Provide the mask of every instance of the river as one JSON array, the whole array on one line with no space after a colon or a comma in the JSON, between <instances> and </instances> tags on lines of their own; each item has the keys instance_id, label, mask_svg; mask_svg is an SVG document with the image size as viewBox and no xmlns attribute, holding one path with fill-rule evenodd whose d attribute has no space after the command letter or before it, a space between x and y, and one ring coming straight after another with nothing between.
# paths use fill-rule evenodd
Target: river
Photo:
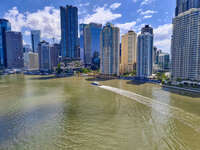
<instances>
[{"instance_id":1,"label":"river","mask_svg":"<svg viewBox=\"0 0 200 150\"><path fill-rule=\"evenodd\" d=\"M99 87L91 85L92 79L74 77L54 79L45 79L34 76L13 75L9 76L0 76L0 150L63 150L157 150L200 150L200 96L187 94L182 91L179 93L161 89L160 86L146 83L144 84L132 83L131 81L117 80L99 81L103 86Z\"/></svg>"}]
</instances>

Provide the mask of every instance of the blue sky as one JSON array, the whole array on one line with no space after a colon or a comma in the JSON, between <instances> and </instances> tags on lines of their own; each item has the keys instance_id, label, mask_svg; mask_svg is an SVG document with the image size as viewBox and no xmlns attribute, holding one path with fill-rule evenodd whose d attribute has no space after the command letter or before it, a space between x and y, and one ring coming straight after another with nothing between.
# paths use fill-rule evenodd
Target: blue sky
<instances>
[{"instance_id":1,"label":"blue sky","mask_svg":"<svg viewBox=\"0 0 200 150\"><path fill-rule=\"evenodd\" d=\"M17 31L22 31L24 38L24 43L30 43L30 29L40 29L42 33L42 38L47 40L51 42L53 37L59 42L60 36L60 28L59 7L64 6L68 4L76 6L79 8L79 23L84 23L95 22L104 24L109 21L121 28L121 34L125 34L128 30L132 29L139 33L141 28L145 24L150 24L154 29L155 36L154 45L166 52L170 52L170 45L172 25L171 26L173 15L174 17L175 0L1 0L0 11L0 18L6 18L10 21L12 26L12 30Z\"/></svg>"}]
</instances>

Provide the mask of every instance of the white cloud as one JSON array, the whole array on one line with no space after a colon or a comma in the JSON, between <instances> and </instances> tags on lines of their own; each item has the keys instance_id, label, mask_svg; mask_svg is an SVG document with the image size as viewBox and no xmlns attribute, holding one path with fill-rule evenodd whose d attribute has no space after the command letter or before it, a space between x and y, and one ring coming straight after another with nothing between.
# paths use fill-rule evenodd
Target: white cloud
<instances>
[{"instance_id":1,"label":"white cloud","mask_svg":"<svg viewBox=\"0 0 200 150\"><path fill-rule=\"evenodd\" d=\"M110 9L114 10L120 7L121 5L121 3L113 3L110 7Z\"/></svg>"},{"instance_id":2,"label":"white cloud","mask_svg":"<svg viewBox=\"0 0 200 150\"><path fill-rule=\"evenodd\" d=\"M120 28L121 35L122 34L123 34L130 30L134 30L136 25L136 22L134 21L130 22L127 22L123 24L116 24L116 26Z\"/></svg>"},{"instance_id":3,"label":"white cloud","mask_svg":"<svg viewBox=\"0 0 200 150\"><path fill-rule=\"evenodd\" d=\"M145 15L154 14L158 12L153 10L148 10L146 11L140 11L138 12L142 15Z\"/></svg>"},{"instance_id":4,"label":"white cloud","mask_svg":"<svg viewBox=\"0 0 200 150\"><path fill-rule=\"evenodd\" d=\"M98 7L95 9L93 14L88 15L79 22L83 23L81 22L86 23L94 22L104 24L110 21L112 21L121 17L122 17L122 15L118 13L113 13L111 10L111 8L106 8L106 5L102 7Z\"/></svg>"},{"instance_id":5,"label":"white cloud","mask_svg":"<svg viewBox=\"0 0 200 150\"><path fill-rule=\"evenodd\" d=\"M24 27L26 25L25 20L26 19L24 15L24 14L19 13L18 9L16 8L18 7L13 7L10 11L9 9L7 13L5 13L4 18L8 19L10 22L12 26L12 30L17 31L21 31L22 27Z\"/></svg>"},{"instance_id":6,"label":"white cloud","mask_svg":"<svg viewBox=\"0 0 200 150\"><path fill-rule=\"evenodd\" d=\"M58 40L60 39L60 14L59 9L55 9L54 7L46 7L43 9L32 13L28 12L24 13L20 13L16 7L13 7L12 9L7 12L4 16L4 18L8 19L11 23L12 27L12 30L18 31L22 31L23 28L26 28L25 35L27 35L29 34L27 30L36 29L42 30L41 31L41 36L50 39L54 37Z\"/></svg>"},{"instance_id":7,"label":"white cloud","mask_svg":"<svg viewBox=\"0 0 200 150\"><path fill-rule=\"evenodd\" d=\"M141 6L146 5L147 5L153 2L153 0L143 0L141 4Z\"/></svg>"},{"instance_id":8,"label":"white cloud","mask_svg":"<svg viewBox=\"0 0 200 150\"><path fill-rule=\"evenodd\" d=\"M160 27L154 29L154 41L155 39L154 45L166 52L170 52L171 46L171 42L172 28L172 24L166 24L159 26Z\"/></svg>"},{"instance_id":9,"label":"white cloud","mask_svg":"<svg viewBox=\"0 0 200 150\"><path fill-rule=\"evenodd\" d=\"M152 15L147 15L142 18L146 19L152 18Z\"/></svg>"}]
</instances>

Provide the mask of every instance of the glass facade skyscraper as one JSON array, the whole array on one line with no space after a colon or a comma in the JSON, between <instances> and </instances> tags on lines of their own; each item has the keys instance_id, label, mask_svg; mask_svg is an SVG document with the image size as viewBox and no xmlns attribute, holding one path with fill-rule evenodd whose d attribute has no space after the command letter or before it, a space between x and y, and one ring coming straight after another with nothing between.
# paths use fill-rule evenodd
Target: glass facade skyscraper
<instances>
[{"instance_id":1,"label":"glass facade skyscraper","mask_svg":"<svg viewBox=\"0 0 200 150\"><path fill-rule=\"evenodd\" d=\"M33 52L38 52L38 44L39 44L41 39L40 38L41 33L40 30L33 30L31 31L31 35L32 49Z\"/></svg>"},{"instance_id":2,"label":"glass facade skyscraper","mask_svg":"<svg viewBox=\"0 0 200 150\"><path fill-rule=\"evenodd\" d=\"M6 31L11 31L11 25L8 20L4 19L0 19L0 68L6 68L7 66L7 59L6 52L7 54L6 45Z\"/></svg>"},{"instance_id":3,"label":"glass facade skyscraper","mask_svg":"<svg viewBox=\"0 0 200 150\"><path fill-rule=\"evenodd\" d=\"M147 25L141 30L145 32L143 32L138 36L137 49L137 77L142 78L147 78L151 76L152 75L153 67L153 33L153 29ZM148 29L143 29L146 28Z\"/></svg>"},{"instance_id":4,"label":"glass facade skyscraper","mask_svg":"<svg viewBox=\"0 0 200 150\"><path fill-rule=\"evenodd\" d=\"M68 58L73 59L79 57L76 55L79 55L77 51L78 51L78 8L76 7L71 6L67 5L66 7L60 7L61 26L61 56L64 58Z\"/></svg>"},{"instance_id":5,"label":"glass facade skyscraper","mask_svg":"<svg viewBox=\"0 0 200 150\"><path fill-rule=\"evenodd\" d=\"M80 58L83 63L84 63L84 29L87 24L80 24L79 29L80 27Z\"/></svg>"},{"instance_id":6,"label":"glass facade skyscraper","mask_svg":"<svg viewBox=\"0 0 200 150\"><path fill-rule=\"evenodd\" d=\"M87 25L86 25L84 29L84 62L86 66L91 66L92 69L98 69L100 66L100 36L102 28L102 26L101 24L91 23Z\"/></svg>"}]
</instances>

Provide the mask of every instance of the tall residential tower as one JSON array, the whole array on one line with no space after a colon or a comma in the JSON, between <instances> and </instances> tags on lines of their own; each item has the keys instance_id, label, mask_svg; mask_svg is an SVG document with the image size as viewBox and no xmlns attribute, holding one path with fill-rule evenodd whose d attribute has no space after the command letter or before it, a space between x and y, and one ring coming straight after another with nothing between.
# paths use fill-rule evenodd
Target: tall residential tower
<instances>
[{"instance_id":1,"label":"tall residential tower","mask_svg":"<svg viewBox=\"0 0 200 150\"><path fill-rule=\"evenodd\" d=\"M115 26L110 23L107 23L105 27L104 25L102 32L101 33L101 52L100 57L101 61L100 66L100 70L101 74L108 75L119 75L119 70L120 52L120 31L118 27L113 27Z\"/></svg>"},{"instance_id":2,"label":"tall residential tower","mask_svg":"<svg viewBox=\"0 0 200 150\"><path fill-rule=\"evenodd\" d=\"M120 74L128 73L132 72L136 63L136 59L137 43L137 34L133 31L129 31L128 33L122 36L121 47L122 45L121 52L121 59L120 70Z\"/></svg>"},{"instance_id":3,"label":"tall residential tower","mask_svg":"<svg viewBox=\"0 0 200 150\"><path fill-rule=\"evenodd\" d=\"M143 28L142 29L142 33L138 36L137 49L137 77L142 78L147 78L151 76L152 75L153 65L153 28L152 28L148 25L147 25Z\"/></svg>"},{"instance_id":4,"label":"tall residential tower","mask_svg":"<svg viewBox=\"0 0 200 150\"><path fill-rule=\"evenodd\" d=\"M175 17L173 20L173 29L172 44L171 48L172 62L172 77L174 80L179 79L200 80L200 1L198 0L177 0L177 5L176 10Z\"/></svg>"}]
</instances>

